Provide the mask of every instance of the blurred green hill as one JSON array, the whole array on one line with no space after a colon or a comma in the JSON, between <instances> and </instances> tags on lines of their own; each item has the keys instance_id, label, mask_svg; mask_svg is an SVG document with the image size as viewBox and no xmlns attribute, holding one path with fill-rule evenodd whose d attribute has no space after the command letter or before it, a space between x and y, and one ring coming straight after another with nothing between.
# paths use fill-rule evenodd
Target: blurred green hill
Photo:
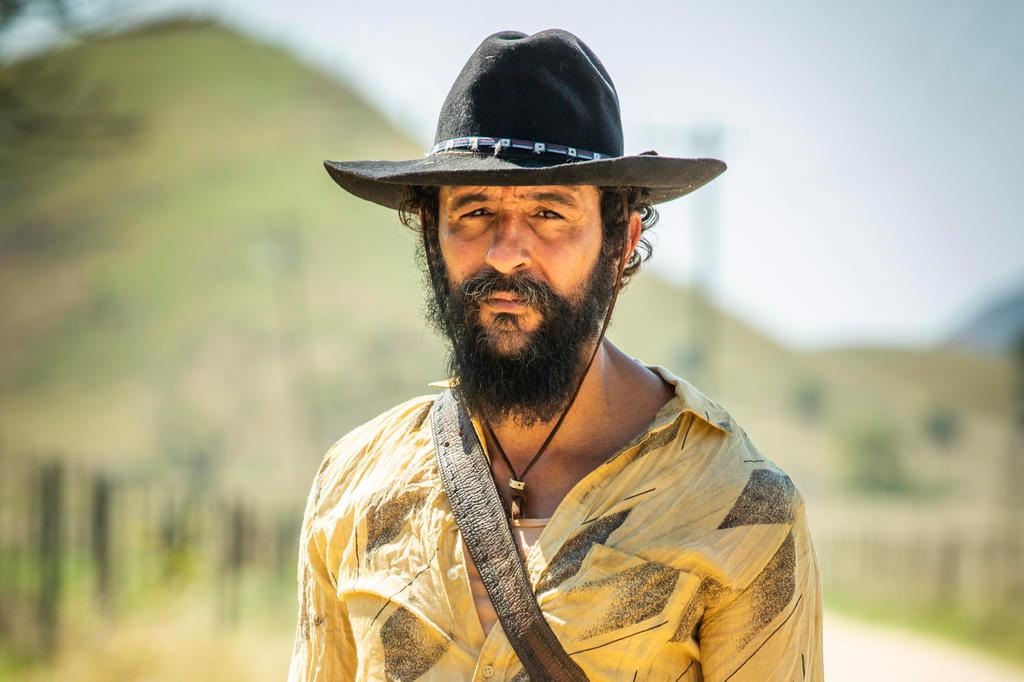
<instances>
[{"instance_id":1,"label":"blurred green hill","mask_svg":"<svg viewBox=\"0 0 1024 682\"><path fill-rule=\"evenodd\" d=\"M96 148L50 145L3 158L0 247L0 439L4 451L33 455L59 455L128 472L149 462L182 462L200 453L213 461L217 484L292 503L301 498L324 449L345 431L400 400L428 391L427 382L439 378L441 349L419 316L422 289L413 236L390 212L352 198L334 186L320 166L323 158L409 158L423 151L372 109L356 92L284 53L212 24L187 21L158 24L55 53L8 69L49 68L80 87L33 94L53 107L72 110L82 88L98 95L101 107L127 123L117 138ZM667 366L699 386L733 413L764 453L787 468L806 495L834 502L845 495L844 445L858 429L897 440L910 476L945 503L986 499L999 473L1014 378L1009 360L950 351L849 350L806 354L792 352L703 302L694 292L670 286L647 271L629 285L609 336L627 351L646 362ZM697 364L686 350L696 329L716 350ZM928 420L943 422L951 436L937 446Z\"/></svg>"},{"instance_id":2,"label":"blurred green hill","mask_svg":"<svg viewBox=\"0 0 1024 682\"><path fill-rule=\"evenodd\" d=\"M385 211L348 197L333 185L320 164L325 157L421 154L409 140L383 122L355 93L280 52L210 24L180 22L150 27L50 56L50 69L73 74L82 86L105 94L104 108L133 122L134 133L92 154L8 161L4 174L3 227L0 236L0 429L5 450L56 453L111 465L150 457L183 457L201 449L224 458L226 472L268 493L293 494L307 483L324 448L351 426L392 404L397 396L426 392L426 383L437 376L438 344L421 329L413 236Z\"/></svg>"}]
</instances>

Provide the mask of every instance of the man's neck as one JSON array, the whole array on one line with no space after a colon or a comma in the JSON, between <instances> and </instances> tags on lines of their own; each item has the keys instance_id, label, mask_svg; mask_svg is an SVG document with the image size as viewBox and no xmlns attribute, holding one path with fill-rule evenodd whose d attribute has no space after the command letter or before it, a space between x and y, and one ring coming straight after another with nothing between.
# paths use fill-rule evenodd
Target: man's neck
<instances>
[{"instance_id":1,"label":"man's neck","mask_svg":"<svg viewBox=\"0 0 1024 682\"><path fill-rule=\"evenodd\" d=\"M616 348L609 340L605 338L584 379L577 396L543 458L583 452L594 454L625 443L651 420L658 410L672 395L671 388L657 375ZM557 421L557 416L553 421L536 423L528 427L519 426L511 420L491 425L505 452L517 470L521 471L541 446Z\"/></svg>"}]
</instances>

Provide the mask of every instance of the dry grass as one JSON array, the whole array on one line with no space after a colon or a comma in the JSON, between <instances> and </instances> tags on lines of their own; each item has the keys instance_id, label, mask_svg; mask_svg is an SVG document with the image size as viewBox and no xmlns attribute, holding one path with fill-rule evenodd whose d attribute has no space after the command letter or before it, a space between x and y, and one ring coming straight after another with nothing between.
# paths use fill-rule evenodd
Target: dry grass
<instances>
[{"instance_id":1,"label":"dry grass","mask_svg":"<svg viewBox=\"0 0 1024 682\"><path fill-rule=\"evenodd\" d=\"M216 680L220 682L271 680L283 680L286 676L291 647L291 622L271 624L264 621L249 621L232 628L221 623L202 595L196 593L180 594L157 599L141 611L114 622L89 621L69 627L62 650L53 664L29 668L11 675L10 682L40 682L52 680L75 680L79 682L156 682L190 680Z\"/></svg>"}]
</instances>

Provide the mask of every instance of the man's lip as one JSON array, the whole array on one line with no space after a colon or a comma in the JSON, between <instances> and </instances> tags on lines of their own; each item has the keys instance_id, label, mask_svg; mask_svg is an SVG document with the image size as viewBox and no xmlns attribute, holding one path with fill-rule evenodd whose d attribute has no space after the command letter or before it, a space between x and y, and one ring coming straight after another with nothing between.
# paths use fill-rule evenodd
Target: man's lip
<instances>
[{"instance_id":1,"label":"man's lip","mask_svg":"<svg viewBox=\"0 0 1024 682\"><path fill-rule=\"evenodd\" d=\"M522 309L525 305L522 299L514 296L498 295L494 295L489 297L485 300L485 304L492 308L501 311L510 311Z\"/></svg>"}]
</instances>

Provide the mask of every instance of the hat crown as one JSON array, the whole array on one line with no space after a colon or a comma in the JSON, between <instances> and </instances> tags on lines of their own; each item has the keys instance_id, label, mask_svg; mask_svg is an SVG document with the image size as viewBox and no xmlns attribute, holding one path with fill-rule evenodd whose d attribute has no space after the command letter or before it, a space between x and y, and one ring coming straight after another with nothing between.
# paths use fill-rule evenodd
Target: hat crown
<instances>
[{"instance_id":1,"label":"hat crown","mask_svg":"<svg viewBox=\"0 0 1024 682\"><path fill-rule=\"evenodd\" d=\"M611 156L623 155L623 139L618 97L610 76L592 50L573 34L555 28L531 35L510 31L495 33L484 40L464 66L441 107L434 144L462 137L483 136L520 139L579 148Z\"/></svg>"}]
</instances>

